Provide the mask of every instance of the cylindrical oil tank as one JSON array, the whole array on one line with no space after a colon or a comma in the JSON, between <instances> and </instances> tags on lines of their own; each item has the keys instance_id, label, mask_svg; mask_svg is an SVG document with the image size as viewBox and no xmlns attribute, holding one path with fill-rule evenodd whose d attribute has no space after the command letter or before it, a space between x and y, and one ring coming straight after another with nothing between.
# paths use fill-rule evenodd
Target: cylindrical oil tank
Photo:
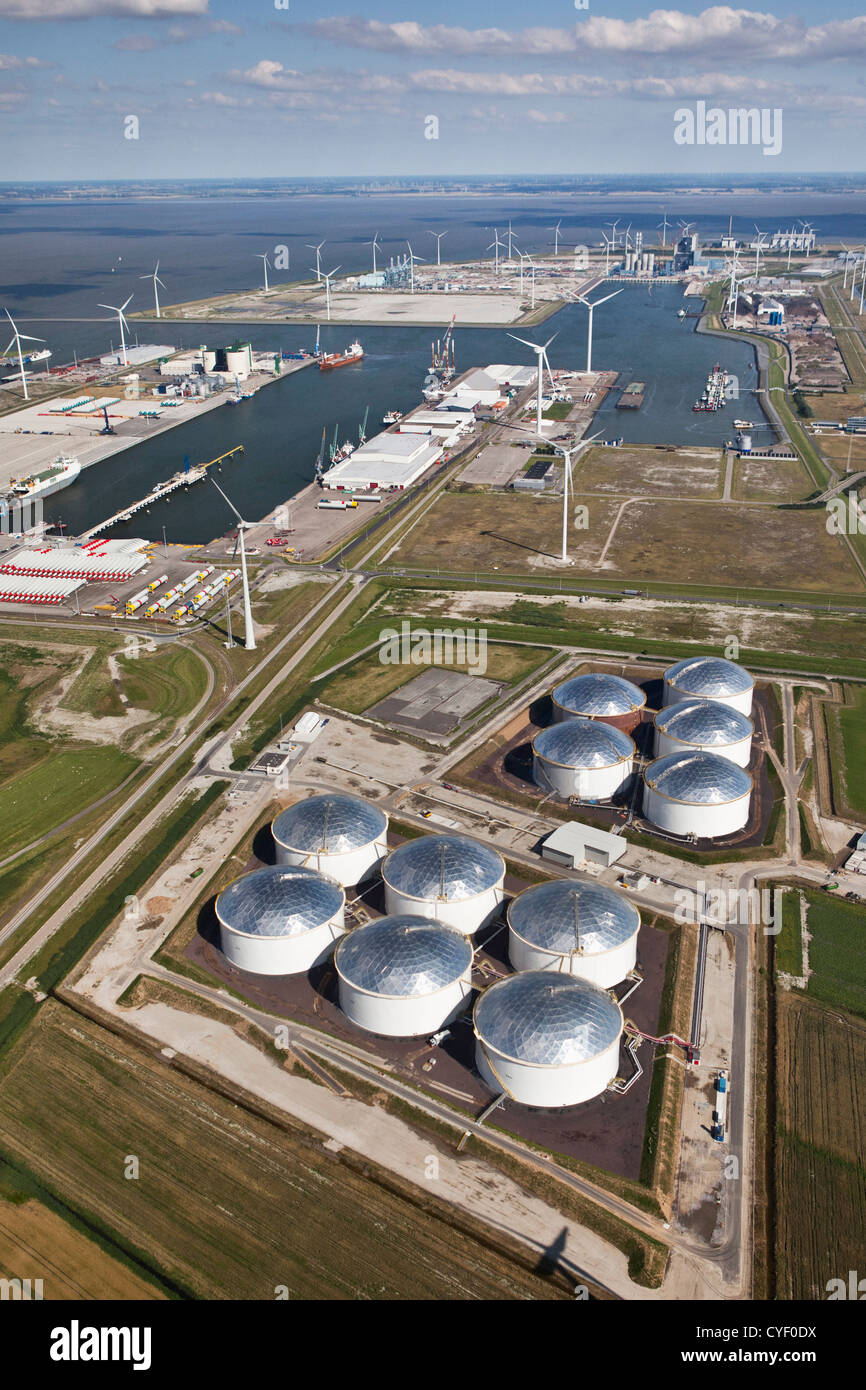
<instances>
[{"instance_id":1,"label":"cylindrical oil tank","mask_svg":"<svg viewBox=\"0 0 866 1390\"><path fill-rule=\"evenodd\" d=\"M391 852L382 866L386 908L388 914L407 914L425 916L446 924L472 936L495 916L503 899L505 862L498 852L466 836L452 835L431 835L408 841Z\"/></svg>"},{"instance_id":2,"label":"cylindrical oil tank","mask_svg":"<svg viewBox=\"0 0 866 1390\"><path fill-rule=\"evenodd\" d=\"M357 884L370 875L387 852L387 816L380 808L355 796L329 793L310 797L291 806L279 814L271 825L279 864L300 864L318 869L344 886Z\"/></svg>"},{"instance_id":3,"label":"cylindrical oil tank","mask_svg":"<svg viewBox=\"0 0 866 1390\"><path fill-rule=\"evenodd\" d=\"M645 769L643 809L647 819L670 834L708 839L732 835L748 823L753 782L750 774L728 759L710 752L681 752L656 759Z\"/></svg>"},{"instance_id":4,"label":"cylindrical oil tank","mask_svg":"<svg viewBox=\"0 0 866 1390\"><path fill-rule=\"evenodd\" d=\"M647 695L636 685L621 677L600 672L587 672L564 682L554 688L551 696L554 720L560 722L579 716L595 719L629 733L641 723Z\"/></svg>"},{"instance_id":5,"label":"cylindrical oil tank","mask_svg":"<svg viewBox=\"0 0 866 1390\"><path fill-rule=\"evenodd\" d=\"M507 910L509 933L508 955L516 971L548 970L575 975L607 990L626 978L635 969L640 915L635 905L624 895L592 880L558 879L530 887L513 899Z\"/></svg>"},{"instance_id":6,"label":"cylindrical oil tank","mask_svg":"<svg viewBox=\"0 0 866 1390\"><path fill-rule=\"evenodd\" d=\"M477 1070L490 1089L531 1107L562 1108L584 1103L603 1092L618 1073L623 1014L611 995L587 981L573 976L536 971L515 974L489 987L476 1002L473 1016Z\"/></svg>"},{"instance_id":7,"label":"cylindrical oil tank","mask_svg":"<svg viewBox=\"0 0 866 1390\"><path fill-rule=\"evenodd\" d=\"M454 1019L463 1010L471 994L473 947L467 936L434 919L408 915L394 915L374 920L345 935L335 956L341 1009L352 1022L369 1032L394 1037L429 1036Z\"/></svg>"},{"instance_id":8,"label":"cylindrical oil tank","mask_svg":"<svg viewBox=\"0 0 866 1390\"><path fill-rule=\"evenodd\" d=\"M703 751L716 753L744 768L749 766L754 728L751 718L730 706L708 700L685 700L664 708L656 714L654 721L656 739L655 750L658 757L685 751Z\"/></svg>"},{"instance_id":9,"label":"cylindrical oil tank","mask_svg":"<svg viewBox=\"0 0 866 1390\"><path fill-rule=\"evenodd\" d=\"M626 786L634 770L635 744L629 735L608 724L581 717L575 717L541 730L532 741L534 780L539 786L553 790L562 797L572 797L586 801L609 800Z\"/></svg>"},{"instance_id":10,"label":"cylindrical oil tank","mask_svg":"<svg viewBox=\"0 0 866 1390\"><path fill-rule=\"evenodd\" d=\"M227 959L241 970L264 975L291 975L303 973L326 958L343 932L345 894L337 883L314 870L298 867L267 866L242 876L226 887L217 898L215 910L220 927L221 948Z\"/></svg>"},{"instance_id":11,"label":"cylindrical oil tank","mask_svg":"<svg viewBox=\"0 0 866 1390\"><path fill-rule=\"evenodd\" d=\"M674 704L686 699L696 698L713 700L728 705L746 715L751 713L754 679L744 668L726 659L713 656L697 656L678 661L664 673L664 705Z\"/></svg>"}]
</instances>

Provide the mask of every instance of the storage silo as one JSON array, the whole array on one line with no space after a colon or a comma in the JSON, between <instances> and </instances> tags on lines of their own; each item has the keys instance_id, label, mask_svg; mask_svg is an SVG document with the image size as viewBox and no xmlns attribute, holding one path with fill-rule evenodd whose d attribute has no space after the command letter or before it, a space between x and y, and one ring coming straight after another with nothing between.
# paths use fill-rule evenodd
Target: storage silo
<instances>
[{"instance_id":1,"label":"storage silo","mask_svg":"<svg viewBox=\"0 0 866 1390\"><path fill-rule=\"evenodd\" d=\"M278 864L299 864L318 869L344 886L357 884L372 872L387 853L387 816L380 808L354 796L339 794L320 794L296 803L279 814L271 825Z\"/></svg>"},{"instance_id":2,"label":"storage silo","mask_svg":"<svg viewBox=\"0 0 866 1390\"><path fill-rule=\"evenodd\" d=\"M242 970L263 975L290 975L303 973L327 957L344 930L345 893L337 883L314 870L301 867L268 866L254 871L235 880L217 896L215 910L220 926L221 949L228 960Z\"/></svg>"},{"instance_id":3,"label":"storage silo","mask_svg":"<svg viewBox=\"0 0 866 1390\"><path fill-rule=\"evenodd\" d=\"M608 993L584 979L542 971L530 971L509 977L487 988L475 1005L473 1020L476 1042L476 1067L483 1080L494 1092L504 1093L521 1104L543 1108L562 1108L587 1102L604 1091L618 1073L623 1017L620 1007Z\"/></svg>"},{"instance_id":4,"label":"storage silo","mask_svg":"<svg viewBox=\"0 0 866 1390\"><path fill-rule=\"evenodd\" d=\"M634 770L635 744L628 734L608 724L582 717L577 717L552 725L538 733L532 741L534 780L539 786L553 790L562 797L573 797L587 801L609 800L626 785Z\"/></svg>"},{"instance_id":5,"label":"storage silo","mask_svg":"<svg viewBox=\"0 0 866 1390\"><path fill-rule=\"evenodd\" d=\"M570 679L554 688L551 696L554 720L560 722L579 716L595 719L629 733L641 723L647 696L637 685L621 677L600 672L589 672Z\"/></svg>"},{"instance_id":6,"label":"storage silo","mask_svg":"<svg viewBox=\"0 0 866 1390\"><path fill-rule=\"evenodd\" d=\"M530 887L512 899L507 911L509 934L508 952L510 961L516 971L550 971L577 976L607 990L624 979L635 969L640 916L637 907L625 896L591 880L558 879Z\"/></svg>"},{"instance_id":7,"label":"storage silo","mask_svg":"<svg viewBox=\"0 0 866 1390\"><path fill-rule=\"evenodd\" d=\"M464 1008L472 992L471 974L474 951L468 937L441 922L419 916L397 915L377 919L355 929L343 938L335 955L340 1005L347 1017L359 1027L376 1034L397 1037L428 1036L454 1019Z\"/></svg>"},{"instance_id":8,"label":"storage silo","mask_svg":"<svg viewBox=\"0 0 866 1390\"><path fill-rule=\"evenodd\" d=\"M664 676L664 706L692 698L714 700L738 710L747 716L751 713L754 679L744 668L726 659L712 656L687 657L667 669Z\"/></svg>"},{"instance_id":9,"label":"storage silo","mask_svg":"<svg viewBox=\"0 0 866 1390\"><path fill-rule=\"evenodd\" d=\"M434 919L471 936L494 917L503 899L505 862L498 852L466 836L452 835L431 835L408 841L391 852L382 867L386 908L388 914L410 914Z\"/></svg>"},{"instance_id":10,"label":"storage silo","mask_svg":"<svg viewBox=\"0 0 866 1390\"><path fill-rule=\"evenodd\" d=\"M750 774L725 757L709 752L680 752L656 759L645 769L643 807L646 817L661 829L676 835L710 839L732 834L744 827L748 822L753 782Z\"/></svg>"},{"instance_id":11,"label":"storage silo","mask_svg":"<svg viewBox=\"0 0 866 1390\"><path fill-rule=\"evenodd\" d=\"M656 739L655 750L658 757L685 751L704 751L716 753L744 768L749 766L754 726L750 718L733 707L709 700L685 700L664 708L655 715L654 722Z\"/></svg>"}]
</instances>

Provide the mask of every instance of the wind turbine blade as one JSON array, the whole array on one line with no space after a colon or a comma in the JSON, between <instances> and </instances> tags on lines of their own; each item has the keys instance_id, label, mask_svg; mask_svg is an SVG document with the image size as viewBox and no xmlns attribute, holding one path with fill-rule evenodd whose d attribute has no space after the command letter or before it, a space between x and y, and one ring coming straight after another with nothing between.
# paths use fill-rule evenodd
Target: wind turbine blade
<instances>
[{"instance_id":1,"label":"wind turbine blade","mask_svg":"<svg viewBox=\"0 0 866 1390\"><path fill-rule=\"evenodd\" d=\"M517 336L509 332L508 336L522 344L530 348L534 351L537 352L541 351L539 345L532 343Z\"/></svg>"},{"instance_id":2,"label":"wind turbine blade","mask_svg":"<svg viewBox=\"0 0 866 1390\"><path fill-rule=\"evenodd\" d=\"M619 289L597 301L595 301L593 307L595 307L606 302L622 292L622 289Z\"/></svg>"},{"instance_id":3,"label":"wind turbine blade","mask_svg":"<svg viewBox=\"0 0 866 1390\"><path fill-rule=\"evenodd\" d=\"M208 473L210 480L223 497L237 517L241 525L246 525L240 513L210 473Z\"/></svg>"},{"instance_id":4,"label":"wind turbine blade","mask_svg":"<svg viewBox=\"0 0 866 1390\"><path fill-rule=\"evenodd\" d=\"M544 344L543 349L544 353L546 354L548 348L558 335L558 330L556 334L555 332L548 341Z\"/></svg>"},{"instance_id":5,"label":"wind turbine blade","mask_svg":"<svg viewBox=\"0 0 866 1390\"><path fill-rule=\"evenodd\" d=\"M135 296L131 294L128 298L120 308L120 312L123 313L128 305L130 304L132 299Z\"/></svg>"}]
</instances>

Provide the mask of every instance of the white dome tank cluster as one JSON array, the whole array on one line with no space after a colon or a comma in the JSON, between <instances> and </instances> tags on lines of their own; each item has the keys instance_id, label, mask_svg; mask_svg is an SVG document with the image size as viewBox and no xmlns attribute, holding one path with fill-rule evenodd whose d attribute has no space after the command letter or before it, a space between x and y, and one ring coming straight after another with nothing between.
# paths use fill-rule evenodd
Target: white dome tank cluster
<instances>
[{"instance_id":1,"label":"white dome tank cluster","mask_svg":"<svg viewBox=\"0 0 866 1390\"><path fill-rule=\"evenodd\" d=\"M723 658L702 655L678 661L665 672L663 706L654 719L657 758L644 770L643 812L660 829L675 835L711 839L733 834L748 824L754 782L748 770L755 727L750 717L755 680L743 667Z\"/></svg>"},{"instance_id":2,"label":"white dome tank cluster","mask_svg":"<svg viewBox=\"0 0 866 1390\"><path fill-rule=\"evenodd\" d=\"M624 980L635 967L638 935L641 923L638 910L630 899L596 882L558 879L530 887L512 899L507 911L509 960L516 971L553 971L577 976L607 990Z\"/></svg>"},{"instance_id":3,"label":"white dome tank cluster","mask_svg":"<svg viewBox=\"0 0 866 1390\"><path fill-rule=\"evenodd\" d=\"M227 959L241 970L264 975L291 975L303 973L327 957L344 928L345 893L339 884L312 869L296 866L268 866L238 878L219 894L214 907L220 927L221 948Z\"/></svg>"},{"instance_id":4,"label":"white dome tank cluster","mask_svg":"<svg viewBox=\"0 0 866 1390\"><path fill-rule=\"evenodd\" d=\"M660 757L679 752L708 752L727 758L744 769L749 766L754 728L752 720L738 710L714 700L690 699L665 707L655 715L656 754Z\"/></svg>"},{"instance_id":5,"label":"white dome tank cluster","mask_svg":"<svg viewBox=\"0 0 866 1390\"><path fill-rule=\"evenodd\" d=\"M428 1036L453 1020L463 1009L472 992L471 974L474 951L469 937L436 920L413 915L395 915L377 919L359 927L340 941L335 956L340 1005L347 1017L359 1027L375 1034L398 1037Z\"/></svg>"},{"instance_id":6,"label":"white dome tank cluster","mask_svg":"<svg viewBox=\"0 0 866 1390\"><path fill-rule=\"evenodd\" d=\"M381 809L357 797L339 794L322 794L296 803L277 816L272 825L278 864L303 866L317 869L345 887L358 884L374 870L387 852L387 817Z\"/></svg>"},{"instance_id":7,"label":"white dome tank cluster","mask_svg":"<svg viewBox=\"0 0 866 1390\"><path fill-rule=\"evenodd\" d=\"M519 1103L546 1108L561 1108L587 1102L604 1091L617 1074L624 1015L613 997L592 983L572 975L553 974L548 971L530 971L508 977L487 989L475 1005L473 1020L476 1043L476 1066L483 1080L493 1091L504 1092Z\"/></svg>"},{"instance_id":8,"label":"white dome tank cluster","mask_svg":"<svg viewBox=\"0 0 866 1390\"><path fill-rule=\"evenodd\" d=\"M633 773L636 749L631 736L610 724L583 717L575 717L553 724L539 732L532 741L533 759L533 778L538 785L566 798L573 797L585 801L602 801L610 799L625 786Z\"/></svg>"},{"instance_id":9,"label":"white dome tank cluster","mask_svg":"<svg viewBox=\"0 0 866 1390\"><path fill-rule=\"evenodd\" d=\"M390 853L382 866L386 910L389 915L410 915L431 918L472 936L494 917L504 897L505 862L498 852L468 837L457 835L430 835L406 842Z\"/></svg>"}]
</instances>

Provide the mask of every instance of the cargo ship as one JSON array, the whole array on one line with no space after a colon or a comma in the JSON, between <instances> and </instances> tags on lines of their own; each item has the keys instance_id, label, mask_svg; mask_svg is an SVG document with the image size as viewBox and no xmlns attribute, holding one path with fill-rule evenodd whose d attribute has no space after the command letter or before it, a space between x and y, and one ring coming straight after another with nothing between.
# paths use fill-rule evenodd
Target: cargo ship
<instances>
[{"instance_id":1,"label":"cargo ship","mask_svg":"<svg viewBox=\"0 0 866 1390\"><path fill-rule=\"evenodd\" d=\"M21 364L17 356L4 355L0 359L0 381L4 382L16 378L20 378ZM45 362L53 355L49 348L44 348L28 352L22 352L22 361L25 369L38 363Z\"/></svg>"},{"instance_id":2,"label":"cargo ship","mask_svg":"<svg viewBox=\"0 0 866 1390\"><path fill-rule=\"evenodd\" d=\"M346 352L341 354L337 353L325 354L318 361L319 371L326 371L361 361L364 356L364 352L359 342L355 341L347 348Z\"/></svg>"},{"instance_id":3,"label":"cargo ship","mask_svg":"<svg viewBox=\"0 0 866 1390\"><path fill-rule=\"evenodd\" d=\"M70 485L76 481L81 471L79 460L73 456L59 455L50 467L37 473L18 480L12 480L9 500L33 500L47 497Z\"/></svg>"},{"instance_id":4,"label":"cargo ship","mask_svg":"<svg viewBox=\"0 0 866 1390\"><path fill-rule=\"evenodd\" d=\"M641 382L631 382L624 389L617 404L616 409L640 409L644 401L645 383Z\"/></svg>"}]
</instances>

